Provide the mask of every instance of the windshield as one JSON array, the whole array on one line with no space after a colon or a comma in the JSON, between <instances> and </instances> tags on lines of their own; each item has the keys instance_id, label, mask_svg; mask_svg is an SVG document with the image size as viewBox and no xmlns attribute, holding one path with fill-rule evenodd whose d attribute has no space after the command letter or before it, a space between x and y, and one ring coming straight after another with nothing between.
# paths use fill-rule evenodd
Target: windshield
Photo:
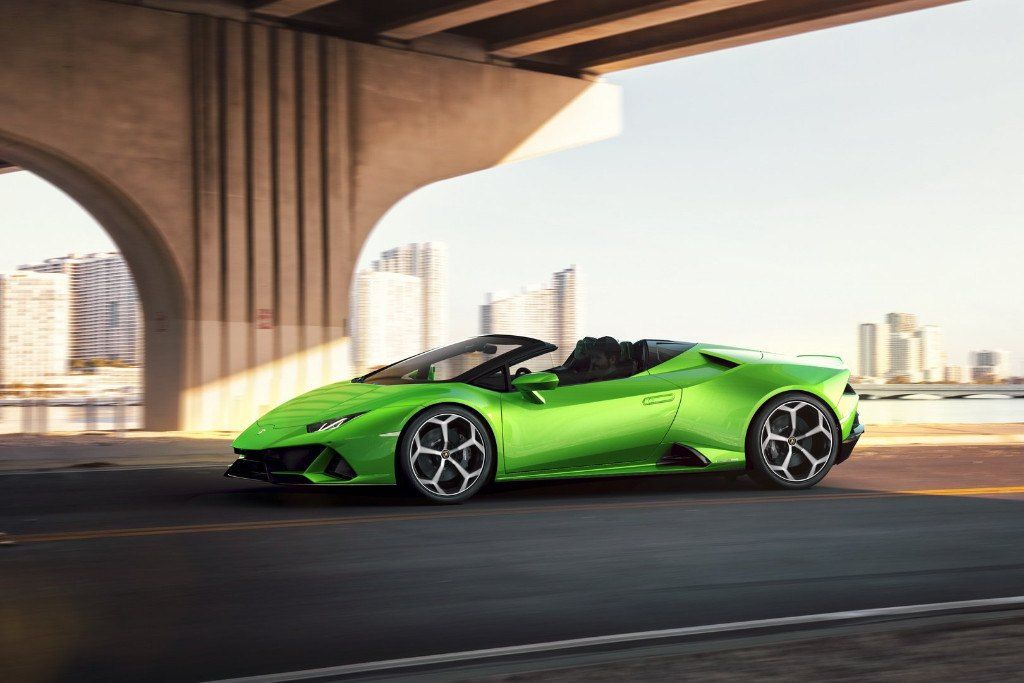
<instances>
[{"instance_id":1,"label":"windshield","mask_svg":"<svg viewBox=\"0 0 1024 683\"><path fill-rule=\"evenodd\" d=\"M497 337L478 337L422 353L369 373L359 380L363 382L379 384L393 384L449 381L485 363L522 348L528 341Z\"/></svg>"}]
</instances>

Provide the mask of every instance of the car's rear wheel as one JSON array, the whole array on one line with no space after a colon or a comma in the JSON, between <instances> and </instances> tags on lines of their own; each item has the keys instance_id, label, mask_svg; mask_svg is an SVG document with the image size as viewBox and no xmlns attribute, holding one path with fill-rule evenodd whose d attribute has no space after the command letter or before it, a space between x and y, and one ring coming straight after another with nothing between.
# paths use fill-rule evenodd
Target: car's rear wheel
<instances>
[{"instance_id":1,"label":"car's rear wheel","mask_svg":"<svg viewBox=\"0 0 1024 683\"><path fill-rule=\"evenodd\" d=\"M768 401L755 415L748 433L746 446L751 476L762 485L773 488L803 489L812 487L824 478L834 463L840 445L840 432L838 423L831 411L821 400L806 394L783 394Z\"/></svg>"},{"instance_id":2,"label":"car's rear wheel","mask_svg":"<svg viewBox=\"0 0 1024 683\"><path fill-rule=\"evenodd\" d=\"M414 418L404 433L399 446L400 470L407 484L419 494L437 503L460 503L474 495L490 479L495 459L489 428L476 414L457 406L441 405L427 410Z\"/></svg>"}]
</instances>

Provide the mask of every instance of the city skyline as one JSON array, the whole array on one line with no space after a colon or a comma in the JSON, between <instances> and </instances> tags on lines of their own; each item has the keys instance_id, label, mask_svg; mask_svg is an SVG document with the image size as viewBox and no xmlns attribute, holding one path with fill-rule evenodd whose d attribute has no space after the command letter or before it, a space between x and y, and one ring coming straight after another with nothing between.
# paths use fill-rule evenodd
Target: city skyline
<instances>
[{"instance_id":1,"label":"city skyline","mask_svg":"<svg viewBox=\"0 0 1024 683\"><path fill-rule=\"evenodd\" d=\"M950 383L975 382L999 382L1013 375L1009 352L1000 350L972 350L969 354L969 365L950 363L943 345L944 329L936 324L919 324L917 313L891 312L884 316L884 322L859 323L857 330L857 358L851 365L853 375L863 382Z\"/></svg>"},{"instance_id":2,"label":"city skyline","mask_svg":"<svg viewBox=\"0 0 1024 683\"><path fill-rule=\"evenodd\" d=\"M141 306L135 284L123 257L117 252L103 252L85 253L73 252L66 255L48 258L38 262L22 264L17 270L65 274L68 278L70 305L70 360L85 361L96 359L119 360L132 365L142 362Z\"/></svg>"},{"instance_id":3,"label":"city skyline","mask_svg":"<svg viewBox=\"0 0 1024 683\"><path fill-rule=\"evenodd\" d=\"M123 258L116 251L85 254L74 253L20 265L17 269L0 273L0 389L5 392L22 388L46 389L50 393L66 390L76 393L88 393L88 384L101 391L113 388L138 389L141 381L140 366L143 360L140 304L136 288Z\"/></svg>"},{"instance_id":4,"label":"city skyline","mask_svg":"<svg viewBox=\"0 0 1024 683\"><path fill-rule=\"evenodd\" d=\"M458 340L448 334L449 307L448 290L448 245L440 241L390 246L354 276L350 318L353 341L352 359L355 371L359 374L405 357ZM546 283L521 286L517 292L494 290L485 294L479 309L479 334L514 334L539 338L555 344L562 356L582 335L586 299L577 266L573 265L550 275Z\"/></svg>"},{"instance_id":5,"label":"city skyline","mask_svg":"<svg viewBox=\"0 0 1024 683\"><path fill-rule=\"evenodd\" d=\"M489 292L480 308L480 334L512 334L537 338L558 346L557 355L564 358L584 334L586 297L578 267L573 265L550 275L547 283L522 286L518 292L500 290Z\"/></svg>"},{"instance_id":6,"label":"city skyline","mask_svg":"<svg viewBox=\"0 0 1024 683\"><path fill-rule=\"evenodd\" d=\"M428 349L437 347L449 342L448 246L439 242L424 242L393 246L383 251L366 267L354 275L349 317L352 334L352 360L355 370L361 374L372 368L388 364Z\"/></svg>"},{"instance_id":7,"label":"city skyline","mask_svg":"<svg viewBox=\"0 0 1024 683\"><path fill-rule=\"evenodd\" d=\"M457 339L449 333L448 278L449 245L438 241L391 246L353 276L351 308L352 360L356 369L365 370ZM117 359L133 365L141 360L140 305L131 275L119 252L74 253L19 265L13 273L33 272L58 275L66 280L68 317L67 360ZM859 323L856 353L846 359L855 377L886 379L902 377L912 382L962 382L995 380L1024 374L1015 372L1012 352L972 345L965 363L951 362L943 346L944 328L933 324L919 325L917 313L894 312L884 315L884 322ZM579 284L579 268L575 265L551 274L547 284L522 285L517 293L497 288L486 293L477 318L479 334L512 333L544 339L564 348L590 331L586 330L586 298Z\"/></svg>"}]
</instances>

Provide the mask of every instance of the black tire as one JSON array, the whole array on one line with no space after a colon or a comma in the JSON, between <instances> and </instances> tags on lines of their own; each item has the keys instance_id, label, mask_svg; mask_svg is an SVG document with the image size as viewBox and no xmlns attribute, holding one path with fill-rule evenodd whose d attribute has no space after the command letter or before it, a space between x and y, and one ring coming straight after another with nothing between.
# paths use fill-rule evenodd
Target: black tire
<instances>
[{"instance_id":1,"label":"black tire","mask_svg":"<svg viewBox=\"0 0 1024 683\"><path fill-rule=\"evenodd\" d=\"M398 462L397 470L406 488L435 503L444 504L459 504L472 497L492 479L495 466L495 456L491 431L486 422L467 409L455 405L443 404L429 408L412 419L405 429L399 443L397 456ZM447 423L450 442L443 448L443 429L438 421ZM462 472L472 474L478 472L468 485L461 487L468 480ZM433 484L425 479L438 479ZM416 435L420 435L419 446Z\"/></svg>"},{"instance_id":2,"label":"black tire","mask_svg":"<svg viewBox=\"0 0 1024 683\"><path fill-rule=\"evenodd\" d=\"M795 490L812 488L826 476L834 464L840 448L841 434L838 422L829 407L819 399L808 394L790 392L772 398L755 414L747 433L746 448L749 474L754 481L767 488ZM814 413L808 408L799 407L795 409L797 417L790 417L797 428L787 436L784 428L778 429L779 415L776 411L791 412L786 406L791 407L801 403L805 404L818 412L821 429L814 435L803 439L799 438L800 429L815 430L818 426L810 424ZM799 466L805 466L808 476L804 478L797 473L790 473L797 481L788 479L777 471L786 462L782 456L779 445L772 445L772 440L786 443L787 452L792 452ZM769 433L778 438L768 441L768 453L763 451L762 446ZM817 459L818 465L802 455L800 449ZM765 432L765 423L770 417L774 424ZM829 438L826 442L824 429L828 430ZM827 458L822 464L821 457ZM776 468L769 464L770 459Z\"/></svg>"}]
</instances>

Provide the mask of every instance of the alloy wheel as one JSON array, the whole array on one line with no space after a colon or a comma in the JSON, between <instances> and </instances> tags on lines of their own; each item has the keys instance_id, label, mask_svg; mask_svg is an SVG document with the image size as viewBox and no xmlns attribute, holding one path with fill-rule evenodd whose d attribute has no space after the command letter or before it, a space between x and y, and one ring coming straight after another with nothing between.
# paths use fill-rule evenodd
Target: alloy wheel
<instances>
[{"instance_id":1,"label":"alloy wheel","mask_svg":"<svg viewBox=\"0 0 1024 683\"><path fill-rule=\"evenodd\" d=\"M761 454L768 468L780 478L789 482L803 482L812 479L826 467L833 449L833 435L829 420L822 410L807 401L795 400L781 404L770 413L764 423L761 434Z\"/></svg>"},{"instance_id":2,"label":"alloy wheel","mask_svg":"<svg viewBox=\"0 0 1024 683\"><path fill-rule=\"evenodd\" d=\"M423 488L439 496L456 496L466 491L482 475L486 465L486 450L479 430L465 415L446 413L430 417L418 428L412 440L409 456L410 470Z\"/></svg>"}]
</instances>

